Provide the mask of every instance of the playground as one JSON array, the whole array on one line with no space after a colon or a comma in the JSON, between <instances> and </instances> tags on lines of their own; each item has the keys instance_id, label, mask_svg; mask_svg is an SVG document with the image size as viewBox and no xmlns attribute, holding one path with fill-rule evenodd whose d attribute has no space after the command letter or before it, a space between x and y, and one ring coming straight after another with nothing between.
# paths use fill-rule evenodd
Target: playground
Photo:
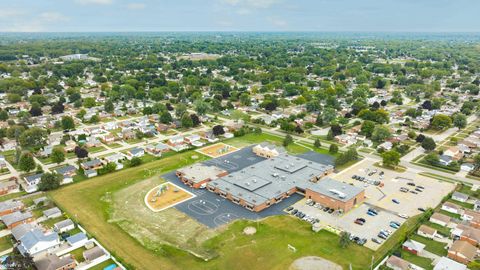
<instances>
[{"instance_id":1,"label":"playground","mask_svg":"<svg viewBox=\"0 0 480 270\"><path fill-rule=\"evenodd\" d=\"M190 199L194 197L195 195L172 183L164 183L152 189L146 194L145 199L145 203L149 209L155 212L161 211L185 201Z\"/></svg>"},{"instance_id":2,"label":"playground","mask_svg":"<svg viewBox=\"0 0 480 270\"><path fill-rule=\"evenodd\" d=\"M228 145L224 143L219 143L212 145L196 150L200 153L209 157L214 158L220 157L236 151L238 150L238 148Z\"/></svg>"}]
</instances>

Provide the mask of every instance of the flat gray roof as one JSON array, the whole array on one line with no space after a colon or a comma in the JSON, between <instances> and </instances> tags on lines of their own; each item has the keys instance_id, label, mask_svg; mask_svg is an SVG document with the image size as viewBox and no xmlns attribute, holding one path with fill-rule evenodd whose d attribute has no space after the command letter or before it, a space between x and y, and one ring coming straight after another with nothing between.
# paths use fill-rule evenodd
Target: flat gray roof
<instances>
[{"instance_id":1,"label":"flat gray roof","mask_svg":"<svg viewBox=\"0 0 480 270\"><path fill-rule=\"evenodd\" d=\"M296 187L304 189L317 184L310 181L315 178L324 175L326 171L333 169L332 165L326 165L307 160L303 158L283 153L276 157L262 161L226 176L216 179L207 185L217 188L222 191L227 192L238 198L242 199L250 204L257 205L274 198Z\"/></svg>"},{"instance_id":2,"label":"flat gray roof","mask_svg":"<svg viewBox=\"0 0 480 270\"><path fill-rule=\"evenodd\" d=\"M309 185L307 188L313 191L318 193L344 202L348 201L358 195L364 189L352 185L334 180L330 178L325 178L318 182L319 183Z\"/></svg>"}]
</instances>

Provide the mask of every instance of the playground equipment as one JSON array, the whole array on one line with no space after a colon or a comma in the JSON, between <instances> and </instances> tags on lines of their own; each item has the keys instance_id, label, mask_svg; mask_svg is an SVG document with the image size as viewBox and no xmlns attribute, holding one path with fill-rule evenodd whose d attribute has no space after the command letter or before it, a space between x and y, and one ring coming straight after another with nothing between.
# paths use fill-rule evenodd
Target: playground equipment
<instances>
[{"instance_id":1,"label":"playground equipment","mask_svg":"<svg viewBox=\"0 0 480 270\"><path fill-rule=\"evenodd\" d=\"M163 194L168 191L169 188L168 185L161 185L158 189L156 193L153 197L156 198L160 197Z\"/></svg>"},{"instance_id":2,"label":"playground equipment","mask_svg":"<svg viewBox=\"0 0 480 270\"><path fill-rule=\"evenodd\" d=\"M230 146L227 145L217 150L217 154L221 154L228 153L230 149Z\"/></svg>"}]
</instances>

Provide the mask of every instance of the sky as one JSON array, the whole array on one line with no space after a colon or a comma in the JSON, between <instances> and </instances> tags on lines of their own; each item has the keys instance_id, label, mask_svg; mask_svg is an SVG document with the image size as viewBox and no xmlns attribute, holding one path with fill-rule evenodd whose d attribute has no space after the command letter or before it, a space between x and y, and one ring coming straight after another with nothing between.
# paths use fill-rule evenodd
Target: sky
<instances>
[{"instance_id":1,"label":"sky","mask_svg":"<svg viewBox=\"0 0 480 270\"><path fill-rule=\"evenodd\" d=\"M0 0L0 32L98 32L167 31L285 31L350 32L480 32L480 0Z\"/></svg>"}]
</instances>

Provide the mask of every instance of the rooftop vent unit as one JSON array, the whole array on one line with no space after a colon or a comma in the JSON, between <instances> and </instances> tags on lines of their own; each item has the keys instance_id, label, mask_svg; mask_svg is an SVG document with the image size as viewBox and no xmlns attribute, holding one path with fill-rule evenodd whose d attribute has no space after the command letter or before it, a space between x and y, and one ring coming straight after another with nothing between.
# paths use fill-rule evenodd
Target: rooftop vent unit
<instances>
[{"instance_id":1,"label":"rooftop vent unit","mask_svg":"<svg viewBox=\"0 0 480 270\"><path fill-rule=\"evenodd\" d=\"M250 183L248 182L245 183L246 186L250 186Z\"/></svg>"},{"instance_id":2,"label":"rooftop vent unit","mask_svg":"<svg viewBox=\"0 0 480 270\"><path fill-rule=\"evenodd\" d=\"M258 181L255 179L253 179L252 182L255 183Z\"/></svg>"},{"instance_id":3,"label":"rooftop vent unit","mask_svg":"<svg viewBox=\"0 0 480 270\"><path fill-rule=\"evenodd\" d=\"M344 193L339 191L335 189L330 189L329 191L334 194L338 196L339 198L344 199L346 196Z\"/></svg>"}]
</instances>

